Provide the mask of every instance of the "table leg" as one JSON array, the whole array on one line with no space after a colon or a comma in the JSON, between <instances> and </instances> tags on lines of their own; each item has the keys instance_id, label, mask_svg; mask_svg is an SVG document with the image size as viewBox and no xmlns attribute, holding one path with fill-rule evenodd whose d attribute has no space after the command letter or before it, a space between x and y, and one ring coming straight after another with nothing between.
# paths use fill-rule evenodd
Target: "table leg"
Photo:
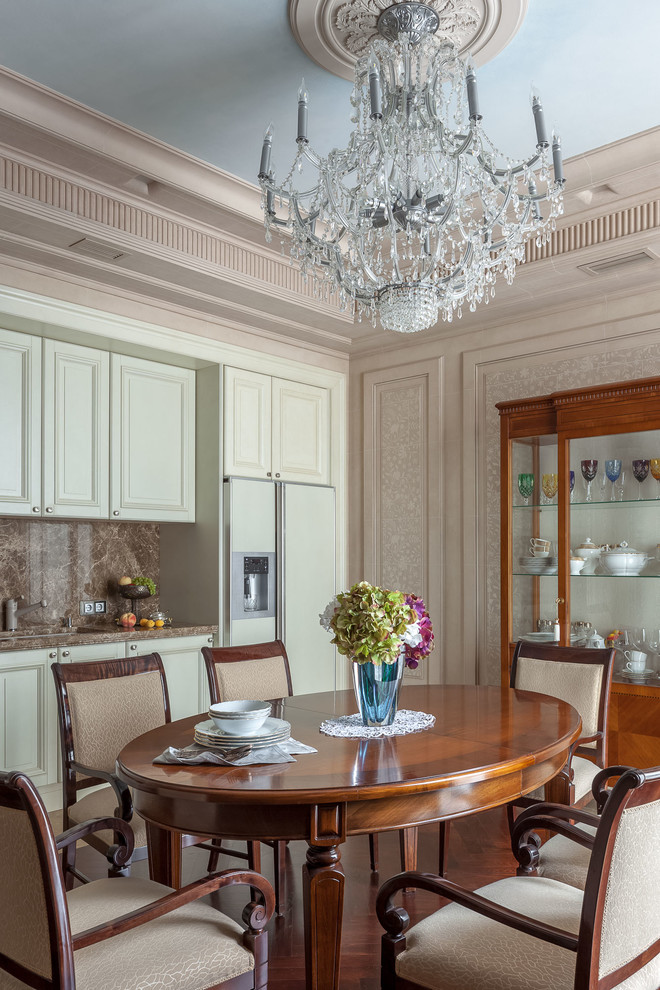
<instances>
[{"instance_id":1,"label":"table leg","mask_svg":"<svg viewBox=\"0 0 660 990\"><path fill-rule=\"evenodd\" d=\"M415 825L410 827L399 830L399 834L401 865L402 871L415 871L417 867L418 833L418 829Z\"/></svg>"},{"instance_id":2,"label":"table leg","mask_svg":"<svg viewBox=\"0 0 660 990\"><path fill-rule=\"evenodd\" d=\"M307 990L337 990L339 982L339 971L344 885L344 873L340 861L339 846L316 846L309 843L306 863L303 867L303 889L305 936L306 978Z\"/></svg>"},{"instance_id":3,"label":"table leg","mask_svg":"<svg viewBox=\"0 0 660 990\"><path fill-rule=\"evenodd\" d=\"M176 889L181 888L181 865L182 837L181 833L160 828L147 822L147 835L148 855L150 878L155 881Z\"/></svg>"}]
</instances>

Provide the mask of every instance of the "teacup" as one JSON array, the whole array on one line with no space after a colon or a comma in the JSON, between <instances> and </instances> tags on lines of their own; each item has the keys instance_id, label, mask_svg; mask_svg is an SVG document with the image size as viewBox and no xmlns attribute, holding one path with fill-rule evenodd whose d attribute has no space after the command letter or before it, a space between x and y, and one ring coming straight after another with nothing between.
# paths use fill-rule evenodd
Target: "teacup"
<instances>
[{"instance_id":1,"label":"teacup","mask_svg":"<svg viewBox=\"0 0 660 990\"><path fill-rule=\"evenodd\" d=\"M624 669L628 670L633 673L642 673L646 668L647 655L644 652L636 650L624 650L624 655L628 661Z\"/></svg>"},{"instance_id":2,"label":"teacup","mask_svg":"<svg viewBox=\"0 0 660 990\"><path fill-rule=\"evenodd\" d=\"M542 557L549 556L551 549L551 541L545 539L532 537L530 540L530 554L533 556Z\"/></svg>"}]
</instances>

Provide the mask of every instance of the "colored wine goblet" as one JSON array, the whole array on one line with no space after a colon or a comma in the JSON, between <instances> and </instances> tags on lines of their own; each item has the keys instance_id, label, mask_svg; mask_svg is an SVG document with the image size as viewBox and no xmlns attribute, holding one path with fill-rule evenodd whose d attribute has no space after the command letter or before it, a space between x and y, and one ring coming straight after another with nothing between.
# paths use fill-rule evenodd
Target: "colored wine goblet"
<instances>
[{"instance_id":1,"label":"colored wine goblet","mask_svg":"<svg viewBox=\"0 0 660 990\"><path fill-rule=\"evenodd\" d=\"M574 499L575 477L575 472L572 470L570 470L569 475L570 499L572 503Z\"/></svg>"},{"instance_id":2,"label":"colored wine goblet","mask_svg":"<svg viewBox=\"0 0 660 990\"><path fill-rule=\"evenodd\" d=\"M606 475L612 486L611 491L610 500L615 501L615 483L618 479L621 473L621 468L622 464L620 459L608 459L605 463L605 469Z\"/></svg>"},{"instance_id":3,"label":"colored wine goblet","mask_svg":"<svg viewBox=\"0 0 660 990\"><path fill-rule=\"evenodd\" d=\"M632 461L632 468L633 474L638 483L638 500L641 500L642 487L642 483L648 477L650 463L648 459L636 459Z\"/></svg>"},{"instance_id":4,"label":"colored wine goblet","mask_svg":"<svg viewBox=\"0 0 660 990\"><path fill-rule=\"evenodd\" d=\"M550 502L553 499L557 492L558 488L558 475L555 473L546 473L542 475L542 489L545 496Z\"/></svg>"},{"instance_id":5,"label":"colored wine goblet","mask_svg":"<svg viewBox=\"0 0 660 990\"><path fill-rule=\"evenodd\" d=\"M519 491L524 501L524 505L528 505L529 498L532 496L534 488L534 475L531 473L520 473L518 476L518 485Z\"/></svg>"},{"instance_id":6,"label":"colored wine goblet","mask_svg":"<svg viewBox=\"0 0 660 990\"><path fill-rule=\"evenodd\" d=\"M591 486L596 476L598 468L598 460L588 459L581 461L581 472L586 484L586 489L585 502L592 502Z\"/></svg>"},{"instance_id":7,"label":"colored wine goblet","mask_svg":"<svg viewBox=\"0 0 660 990\"><path fill-rule=\"evenodd\" d=\"M651 458L649 462L651 475L658 482L658 486L656 492L656 498L660 498L660 458Z\"/></svg>"}]
</instances>

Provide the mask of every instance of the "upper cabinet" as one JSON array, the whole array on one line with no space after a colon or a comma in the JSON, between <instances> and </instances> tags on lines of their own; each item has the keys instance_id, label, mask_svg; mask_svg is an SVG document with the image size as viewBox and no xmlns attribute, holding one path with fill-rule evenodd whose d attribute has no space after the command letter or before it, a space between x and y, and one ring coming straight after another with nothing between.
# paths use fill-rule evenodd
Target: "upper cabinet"
<instances>
[{"instance_id":1,"label":"upper cabinet","mask_svg":"<svg viewBox=\"0 0 660 990\"><path fill-rule=\"evenodd\" d=\"M118 355L91 348L0 329L0 514L74 518L193 522L195 505L195 373L189 370Z\"/></svg>"},{"instance_id":2,"label":"upper cabinet","mask_svg":"<svg viewBox=\"0 0 660 990\"><path fill-rule=\"evenodd\" d=\"M21 515L41 514L41 338L0 329L0 436L2 440L0 459L0 512L4 514Z\"/></svg>"},{"instance_id":3,"label":"upper cabinet","mask_svg":"<svg viewBox=\"0 0 660 990\"><path fill-rule=\"evenodd\" d=\"M108 518L109 498L109 355L103 351L45 339L43 347L43 513L47 515L97 519Z\"/></svg>"},{"instance_id":4,"label":"upper cabinet","mask_svg":"<svg viewBox=\"0 0 660 990\"><path fill-rule=\"evenodd\" d=\"M224 475L323 484L330 483L329 456L329 398L328 389L227 367L224 371Z\"/></svg>"},{"instance_id":5,"label":"upper cabinet","mask_svg":"<svg viewBox=\"0 0 660 990\"><path fill-rule=\"evenodd\" d=\"M111 517L127 520L149 520L193 522L195 517L195 372L190 370L113 354L111 384Z\"/></svg>"}]
</instances>

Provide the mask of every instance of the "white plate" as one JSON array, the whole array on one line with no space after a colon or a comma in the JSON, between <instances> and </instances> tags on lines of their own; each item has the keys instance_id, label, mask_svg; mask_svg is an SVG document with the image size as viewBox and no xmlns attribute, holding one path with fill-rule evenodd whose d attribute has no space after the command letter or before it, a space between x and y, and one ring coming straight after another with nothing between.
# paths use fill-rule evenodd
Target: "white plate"
<instances>
[{"instance_id":1,"label":"white plate","mask_svg":"<svg viewBox=\"0 0 660 990\"><path fill-rule=\"evenodd\" d=\"M548 642L553 641L553 631L544 631L542 632L531 632L523 635L522 639L534 642Z\"/></svg>"},{"instance_id":2,"label":"white plate","mask_svg":"<svg viewBox=\"0 0 660 990\"><path fill-rule=\"evenodd\" d=\"M640 672L633 672L629 670L624 669L619 671L619 674L624 677L631 679L638 679L656 674L653 669L646 669Z\"/></svg>"},{"instance_id":3,"label":"white plate","mask_svg":"<svg viewBox=\"0 0 660 990\"><path fill-rule=\"evenodd\" d=\"M223 733L211 719L195 724L195 735L196 741L226 748L241 748L246 745L266 745L289 738L291 726L287 721L269 716L258 731L245 736Z\"/></svg>"}]
</instances>

